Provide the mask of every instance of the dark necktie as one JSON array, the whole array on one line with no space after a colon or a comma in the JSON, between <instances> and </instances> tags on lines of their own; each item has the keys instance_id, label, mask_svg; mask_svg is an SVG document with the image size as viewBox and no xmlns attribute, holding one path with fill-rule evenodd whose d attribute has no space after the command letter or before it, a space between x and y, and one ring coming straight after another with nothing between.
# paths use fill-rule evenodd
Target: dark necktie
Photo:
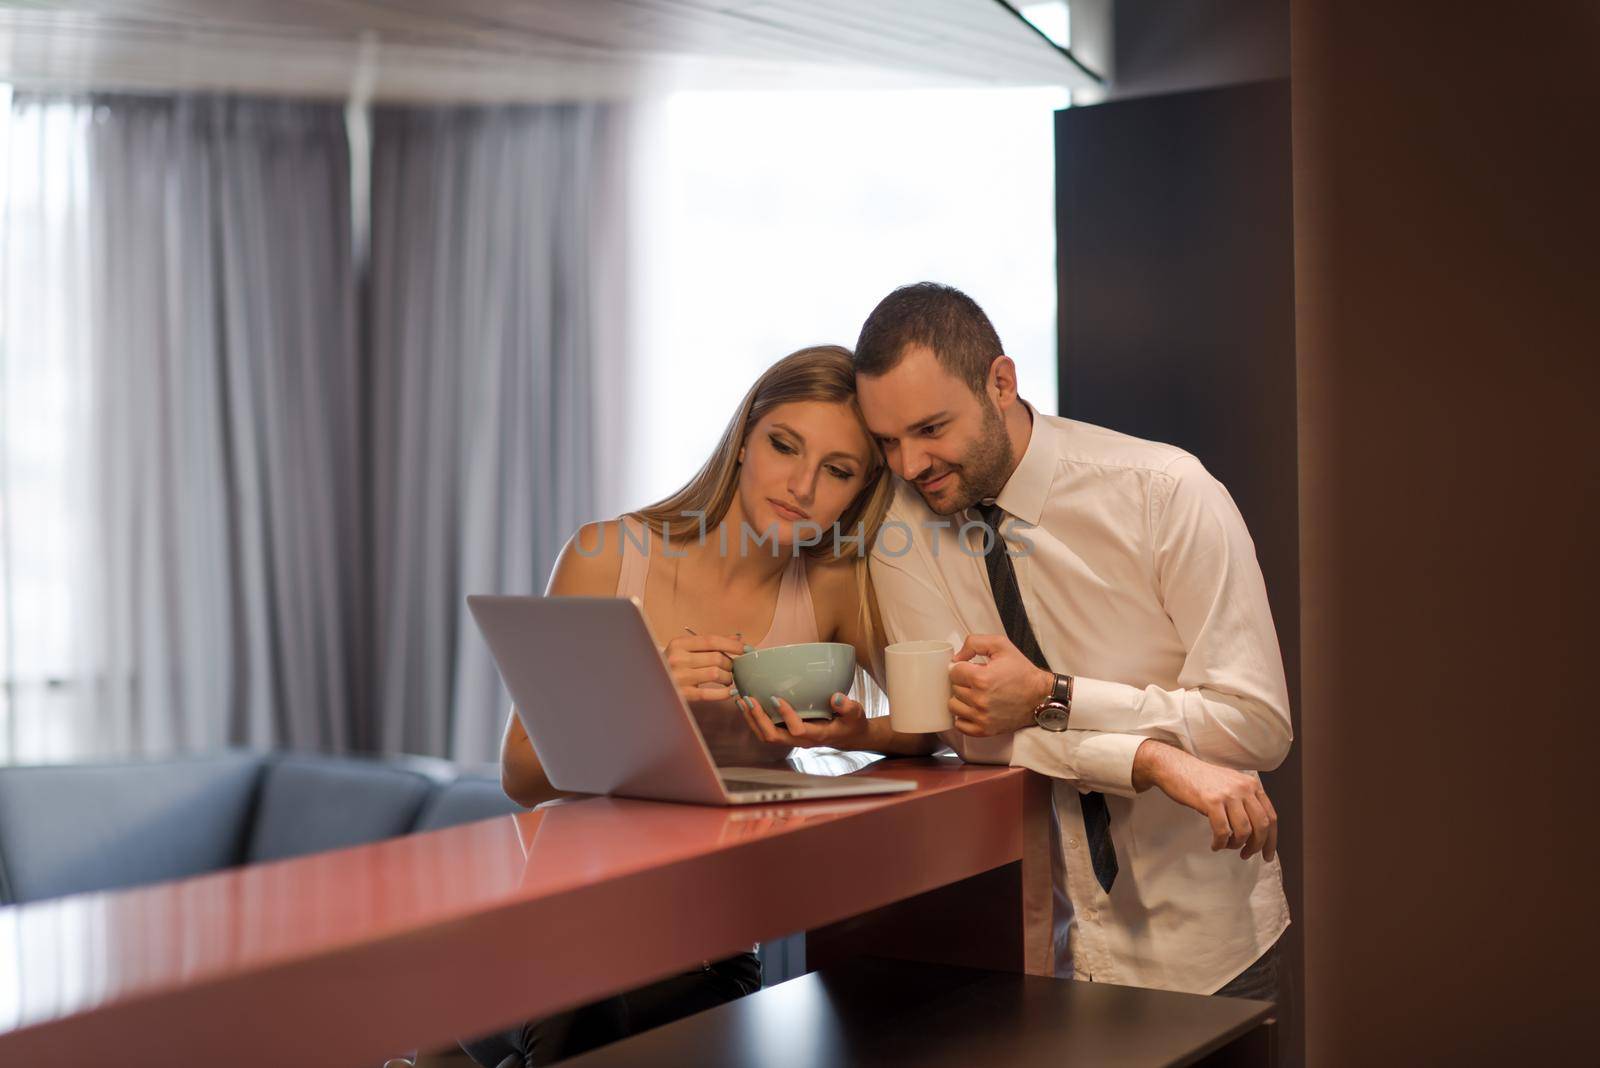
<instances>
[{"instance_id":1,"label":"dark necktie","mask_svg":"<svg viewBox=\"0 0 1600 1068\"><path fill-rule=\"evenodd\" d=\"M999 528L1005 512L996 504L979 504L975 509L988 526L990 533L985 559L993 597L1008 638L1032 663L1045 670L1052 670L1039 647L1026 612L1013 566ZM1110 831L1110 818L1106 799L1100 791L1080 794L1088 852L1097 881L1108 894L1118 871L1118 863Z\"/></svg>"}]
</instances>

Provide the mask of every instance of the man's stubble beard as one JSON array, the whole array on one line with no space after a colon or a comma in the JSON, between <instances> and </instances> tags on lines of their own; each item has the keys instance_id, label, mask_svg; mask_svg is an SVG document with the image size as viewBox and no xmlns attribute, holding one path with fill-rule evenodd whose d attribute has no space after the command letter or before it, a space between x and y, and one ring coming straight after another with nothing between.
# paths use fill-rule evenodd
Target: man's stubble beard
<instances>
[{"instance_id":1,"label":"man's stubble beard","mask_svg":"<svg viewBox=\"0 0 1600 1068\"><path fill-rule=\"evenodd\" d=\"M1004 422L995 406L985 399L984 416L979 436L957 466L961 470L958 479L960 494L951 505L945 508L934 507L924 496L924 501L936 514L949 515L962 511L983 500L996 497L1003 487L1013 466L1013 452Z\"/></svg>"}]
</instances>

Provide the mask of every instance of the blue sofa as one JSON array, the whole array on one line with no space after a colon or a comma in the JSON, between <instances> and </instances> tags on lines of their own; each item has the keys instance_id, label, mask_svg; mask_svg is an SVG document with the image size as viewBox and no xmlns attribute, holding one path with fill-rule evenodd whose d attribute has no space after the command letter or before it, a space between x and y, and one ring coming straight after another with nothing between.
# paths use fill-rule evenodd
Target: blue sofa
<instances>
[{"instance_id":1,"label":"blue sofa","mask_svg":"<svg viewBox=\"0 0 1600 1068\"><path fill-rule=\"evenodd\" d=\"M191 876L248 863L285 858L488 818L522 810L504 795L496 778L456 775L444 761L232 752L214 756L131 763L0 767L0 904L22 903L80 892L114 889Z\"/></svg>"}]
</instances>

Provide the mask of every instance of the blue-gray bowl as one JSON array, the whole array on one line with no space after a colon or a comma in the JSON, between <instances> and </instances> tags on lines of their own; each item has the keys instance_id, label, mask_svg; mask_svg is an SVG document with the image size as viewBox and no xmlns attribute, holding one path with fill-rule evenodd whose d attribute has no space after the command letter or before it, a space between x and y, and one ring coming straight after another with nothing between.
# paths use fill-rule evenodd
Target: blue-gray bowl
<instances>
[{"instance_id":1,"label":"blue-gray bowl","mask_svg":"<svg viewBox=\"0 0 1600 1068\"><path fill-rule=\"evenodd\" d=\"M855 648L845 643L804 643L755 650L732 659L732 673L739 693L756 699L776 724L783 726L783 720L774 698L781 697L791 705L802 720L826 721L834 718L828 704L834 693L848 693L854 679Z\"/></svg>"}]
</instances>

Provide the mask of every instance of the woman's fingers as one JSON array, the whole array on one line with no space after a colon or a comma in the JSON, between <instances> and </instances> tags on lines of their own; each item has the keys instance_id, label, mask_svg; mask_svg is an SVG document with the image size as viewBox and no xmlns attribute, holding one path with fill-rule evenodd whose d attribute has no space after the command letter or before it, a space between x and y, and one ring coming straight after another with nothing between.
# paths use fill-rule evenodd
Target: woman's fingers
<instances>
[{"instance_id":1,"label":"woman's fingers","mask_svg":"<svg viewBox=\"0 0 1600 1068\"><path fill-rule=\"evenodd\" d=\"M684 669L676 674L680 684L713 684L725 687L730 686L733 680L731 672L719 667L710 666L698 668Z\"/></svg>"},{"instance_id":2,"label":"woman's fingers","mask_svg":"<svg viewBox=\"0 0 1600 1068\"><path fill-rule=\"evenodd\" d=\"M778 743L784 741L769 717L753 697L739 696L736 702L752 731L765 742Z\"/></svg>"},{"instance_id":3,"label":"woman's fingers","mask_svg":"<svg viewBox=\"0 0 1600 1068\"><path fill-rule=\"evenodd\" d=\"M864 717L864 708L860 702L849 697L845 694L835 693L830 700L830 708L837 716L846 717Z\"/></svg>"},{"instance_id":4,"label":"woman's fingers","mask_svg":"<svg viewBox=\"0 0 1600 1068\"><path fill-rule=\"evenodd\" d=\"M780 698L774 698L784 722L781 726L773 721L768 713L754 697L740 697L740 704L764 741L789 745L808 746L815 743L811 733L811 726L800 720L792 707Z\"/></svg>"},{"instance_id":5,"label":"woman's fingers","mask_svg":"<svg viewBox=\"0 0 1600 1068\"><path fill-rule=\"evenodd\" d=\"M744 719L749 730L760 739L765 740L765 736L760 726L756 721L747 705L748 698L741 696L735 699L735 703Z\"/></svg>"},{"instance_id":6,"label":"woman's fingers","mask_svg":"<svg viewBox=\"0 0 1600 1068\"><path fill-rule=\"evenodd\" d=\"M700 702L724 700L734 695L732 673L716 667L674 668L672 673L674 682L685 701Z\"/></svg>"},{"instance_id":7,"label":"woman's fingers","mask_svg":"<svg viewBox=\"0 0 1600 1068\"><path fill-rule=\"evenodd\" d=\"M731 657L737 657L745 654L747 644L740 638L729 636L710 636L708 647L709 650Z\"/></svg>"},{"instance_id":8,"label":"woman's fingers","mask_svg":"<svg viewBox=\"0 0 1600 1068\"><path fill-rule=\"evenodd\" d=\"M721 652L711 651L676 651L668 655L668 665L674 670L682 670L714 667L731 671L732 663L731 658Z\"/></svg>"},{"instance_id":9,"label":"woman's fingers","mask_svg":"<svg viewBox=\"0 0 1600 1068\"><path fill-rule=\"evenodd\" d=\"M715 635L682 635L668 643L665 653L667 662L679 691L687 701L707 701L722 700L734 697L731 656L742 654L742 643L732 638Z\"/></svg>"},{"instance_id":10,"label":"woman's fingers","mask_svg":"<svg viewBox=\"0 0 1600 1068\"><path fill-rule=\"evenodd\" d=\"M773 697L791 738L808 742L815 742L811 725L802 720L789 702L780 697Z\"/></svg>"},{"instance_id":11,"label":"woman's fingers","mask_svg":"<svg viewBox=\"0 0 1600 1068\"><path fill-rule=\"evenodd\" d=\"M707 634L703 635L686 635L678 636L667 643L668 652L715 654L734 657L744 654L744 643L739 639L729 636Z\"/></svg>"},{"instance_id":12,"label":"woman's fingers","mask_svg":"<svg viewBox=\"0 0 1600 1068\"><path fill-rule=\"evenodd\" d=\"M705 702L726 700L737 696L737 692L730 686L704 684L696 685L679 686L679 693L686 702Z\"/></svg>"}]
</instances>

